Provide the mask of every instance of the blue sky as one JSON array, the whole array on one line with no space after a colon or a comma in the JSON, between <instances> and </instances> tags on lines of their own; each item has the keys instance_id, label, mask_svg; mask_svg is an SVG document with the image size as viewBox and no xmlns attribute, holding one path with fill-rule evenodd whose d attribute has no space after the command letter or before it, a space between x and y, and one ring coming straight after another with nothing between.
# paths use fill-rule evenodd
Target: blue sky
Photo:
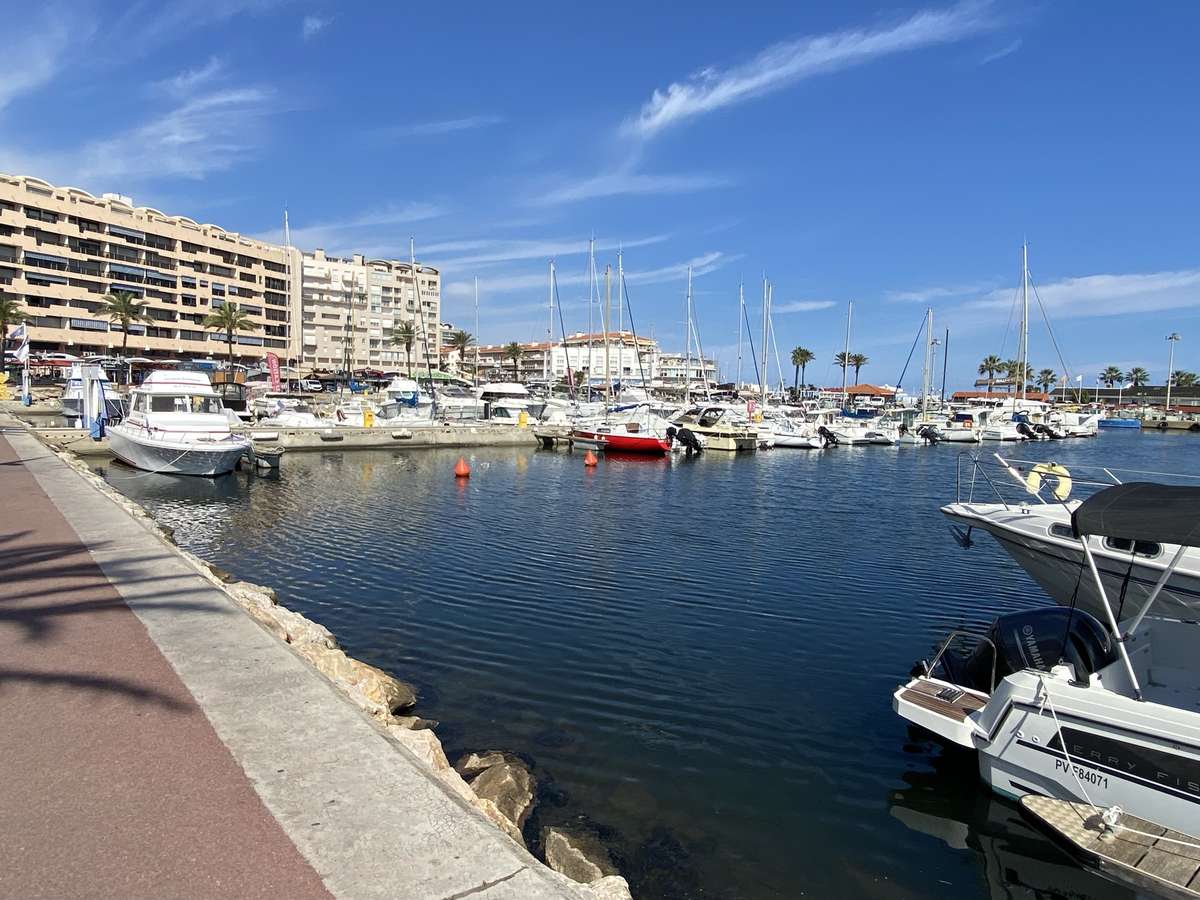
<instances>
[{"instance_id":1,"label":"blue sky","mask_svg":"<svg viewBox=\"0 0 1200 900\"><path fill-rule=\"evenodd\" d=\"M556 258L568 332L587 326L586 244L594 232L601 268L622 244L638 329L681 349L686 266L694 264L697 314L705 349L734 367L739 279L757 320L763 272L773 281L779 349L803 345L818 353L808 379L836 384L847 300L856 303L852 349L871 357L862 380L895 383L928 304L934 307L936 332L951 328L950 385L965 387L985 354L1015 355L1010 316L1023 236L1030 243L1030 269L1070 367L1090 384L1103 365L1145 366L1160 382L1166 372L1166 333L1178 330L1177 366L1200 370L1200 269L1196 225L1200 6L1181 4L982 2L884 7L873 4L692 5L686 15L641 4L398 5L238 0L18 4L2 0L11 29L0 65L0 171L133 196L136 202L275 240L286 204L297 245L404 258L412 234L421 260L443 268L444 318L473 331L472 276L480 278L482 340L536 339L546 335L546 265ZM1061 368L1039 316L1031 328L1031 364Z\"/></svg>"}]
</instances>

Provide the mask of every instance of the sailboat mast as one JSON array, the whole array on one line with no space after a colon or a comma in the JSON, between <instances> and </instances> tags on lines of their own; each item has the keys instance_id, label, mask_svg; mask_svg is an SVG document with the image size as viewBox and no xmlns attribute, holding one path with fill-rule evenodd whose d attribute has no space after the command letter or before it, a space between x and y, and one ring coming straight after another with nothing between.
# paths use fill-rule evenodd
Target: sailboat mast
<instances>
[{"instance_id":1,"label":"sailboat mast","mask_svg":"<svg viewBox=\"0 0 1200 900\"><path fill-rule=\"evenodd\" d=\"M763 350L762 369L760 373L760 403L765 410L766 404L766 391L768 356L768 350L767 346L768 338L769 288L769 284L764 274L763 281L763 303L762 346Z\"/></svg>"},{"instance_id":2,"label":"sailboat mast","mask_svg":"<svg viewBox=\"0 0 1200 900\"><path fill-rule=\"evenodd\" d=\"M605 276L605 305L603 318L604 338L604 357L606 381L606 411L612 400L612 386L610 352L610 338L609 329L611 313L611 265L606 265Z\"/></svg>"},{"instance_id":3,"label":"sailboat mast","mask_svg":"<svg viewBox=\"0 0 1200 900\"><path fill-rule=\"evenodd\" d=\"M625 348L623 326L624 291L623 264L623 253L619 246L618 253L617 293L618 305L618 366L623 376L624 368L624 352Z\"/></svg>"},{"instance_id":4,"label":"sailboat mast","mask_svg":"<svg viewBox=\"0 0 1200 900\"><path fill-rule=\"evenodd\" d=\"M852 316L852 301L848 301L848 308L844 351L842 363L843 372L842 385L842 408L845 409L847 401L847 372L849 364L849 356L850 336Z\"/></svg>"},{"instance_id":5,"label":"sailboat mast","mask_svg":"<svg viewBox=\"0 0 1200 900\"><path fill-rule=\"evenodd\" d=\"M474 276L474 321L475 347L472 383L478 383L479 345L479 300L478 277Z\"/></svg>"},{"instance_id":6,"label":"sailboat mast","mask_svg":"<svg viewBox=\"0 0 1200 900\"><path fill-rule=\"evenodd\" d=\"M688 269L687 291L685 299L685 315L686 351L684 371L685 393L685 404L690 406L690 373L691 351L691 315L692 293L692 268L689 264Z\"/></svg>"},{"instance_id":7,"label":"sailboat mast","mask_svg":"<svg viewBox=\"0 0 1200 900\"><path fill-rule=\"evenodd\" d=\"M741 387L742 369L742 349L743 327L744 305L744 284L739 280L739 294L738 327L737 362L737 380L735 386L735 393L740 391Z\"/></svg>"},{"instance_id":8,"label":"sailboat mast","mask_svg":"<svg viewBox=\"0 0 1200 900\"><path fill-rule=\"evenodd\" d=\"M946 328L943 355L943 368L940 395L940 402L944 408L945 398L946 376L947 372L950 341L950 330Z\"/></svg>"},{"instance_id":9,"label":"sailboat mast","mask_svg":"<svg viewBox=\"0 0 1200 900\"><path fill-rule=\"evenodd\" d=\"M594 247L594 233L589 241L589 266L588 270L589 292L589 316L587 346L588 354L587 371L588 375L587 380L588 391L584 398L590 399L590 390L592 374L594 365L593 350L593 336L594 328L593 313L594 293L596 278Z\"/></svg>"},{"instance_id":10,"label":"sailboat mast","mask_svg":"<svg viewBox=\"0 0 1200 900\"><path fill-rule=\"evenodd\" d=\"M1022 301L1023 307L1021 341L1021 351L1019 363L1019 375L1021 383L1021 399L1026 400L1027 379L1026 375L1028 368L1027 358L1028 354L1028 318L1029 314L1028 291L1028 275L1027 242L1023 242L1022 251Z\"/></svg>"},{"instance_id":11,"label":"sailboat mast","mask_svg":"<svg viewBox=\"0 0 1200 900\"><path fill-rule=\"evenodd\" d=\"M554 319L554 263L552 259L549 263L548 294L548 300L549 316L547 336L547 345L544 356L544 378L549 381L551 369L550 361L551 347L553 343Z\"/></svg>"},{"instance_id":12,"label":"sailboat mast","mask_svg":"<svg viewBox=\"0 0 1200 900\"><path fill-rule=\"evenodd\" d=\"M928 403L929 403L931 371L933 363L933 338L932 334L933 320L932 308L927 308L927 312L925 328L927 341L926 340L925 361L923 375L921 405L921 420L926 421L929 417Z\"/></svg>"}]
</instances>

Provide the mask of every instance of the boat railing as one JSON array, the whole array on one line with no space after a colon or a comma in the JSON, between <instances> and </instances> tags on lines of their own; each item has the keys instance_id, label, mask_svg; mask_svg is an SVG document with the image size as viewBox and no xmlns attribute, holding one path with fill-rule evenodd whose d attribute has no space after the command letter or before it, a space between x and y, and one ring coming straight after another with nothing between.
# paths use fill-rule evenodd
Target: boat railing
<instances>
[{"instance_id":1,"label":"boat railing","mask_svg":"<svg viewBox=\"0 0 1200 900\"><path fill-rule=\"evenodd\" d=\"M990 454L995 462L1008 477L998 483L989 474L983 458L969 451L961 451L956 462L956 502L975 502L975 493L982 480L1001 504L1008 508L1028 503L1033 496L1039 504L1065 503L1065 497L1044 497L1043 490L1048 486L1044 480L1034 482L1035 486L1030 487L1029 475L1041 466L1043 472L1056 475L1050 468L1056 464L1052 461L1004 457L997 453ZM1087 494L1121 484L1126 480L1150 480L1181 483L1194 483L1200 475L1082 464L1071 464L1068 470L1071 490L1084 489ZM1022 498L1017 500L1006 497L1001 484L1011 492L1020 492ZM970 463L970 476L964 476L964 460Z\"/></svg>"},{"instance_id":2,"label":"boat railing","mask_svg":"<svg viewBox=\"0 0 1200 900\"><path fill-rule=\"evenodd\" d=\"M959 641L987 644L991 650L991 669L988 694L994 693L996 684L997 660L998 656L996 647L993 641L985 635L962 630L953 630L945 639L931 662L924 666L927 677L932 675L945 655L954 644Z\"/></svg>"},{"instance_id":3,"label":"boat railing","mask_svg":"<svg viewBox=\"0 0 1200 900\"><path fill-rule=\"evenodd\" d=\"M964 459L970 462L970 473L965 501L969 503L975 501L975 492L980 476L991 489L997 500L1007 508L1011 507L1010 502L1001 491L999 487L984 467L982 462L977 455L968 451L961 451L958 455L956 462L956 502L960 503L964 502L963 490L964 486L963 471Z\"/></svg>"}]
</instances>

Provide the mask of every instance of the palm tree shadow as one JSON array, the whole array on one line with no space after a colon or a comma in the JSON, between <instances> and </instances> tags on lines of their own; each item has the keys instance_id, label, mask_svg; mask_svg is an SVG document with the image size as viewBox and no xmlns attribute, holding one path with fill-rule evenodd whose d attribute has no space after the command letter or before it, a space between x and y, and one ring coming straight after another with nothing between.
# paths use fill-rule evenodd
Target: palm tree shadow
<instances>
[{"instance_id":1,"label":"palm tree shadow","mask_svg":"<svg viewBox=\"0 0 1200 900\"><path fill-rule=\"evenodd\" d=\"M144 703L151 703L176 712L186 712L191 708L186 704L164 692L147 685L119 678L88 675L62 671L37 671L0 667L0 695L6 684L13 682L30 684L41 687L67 687L86 692L90 691L114 694Z\"/></svg>"}]
</instances>

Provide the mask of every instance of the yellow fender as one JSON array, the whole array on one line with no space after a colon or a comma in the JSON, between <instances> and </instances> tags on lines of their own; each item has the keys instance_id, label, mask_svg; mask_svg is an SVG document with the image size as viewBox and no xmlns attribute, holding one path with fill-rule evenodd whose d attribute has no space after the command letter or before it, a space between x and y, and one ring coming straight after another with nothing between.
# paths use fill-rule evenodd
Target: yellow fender
<instances>
[{"instance_id":1,"label":"yellow fender","mask_svg":"<svg viewBox=\"0 0 1200 900\"><path fill-rule=\"evenodd\" d=\"M1055 486L1052 492L1054 498L1060 501L1065 501L1070 495L1072 488L1072 482L1069 470L1065 467L1054 462L1038 464L1031 469L1025 481L1026 488L1030 493L1037 494L1043 485L1046 476L1051 476L1056 479Z\"/></svg>"}]
</instances>

